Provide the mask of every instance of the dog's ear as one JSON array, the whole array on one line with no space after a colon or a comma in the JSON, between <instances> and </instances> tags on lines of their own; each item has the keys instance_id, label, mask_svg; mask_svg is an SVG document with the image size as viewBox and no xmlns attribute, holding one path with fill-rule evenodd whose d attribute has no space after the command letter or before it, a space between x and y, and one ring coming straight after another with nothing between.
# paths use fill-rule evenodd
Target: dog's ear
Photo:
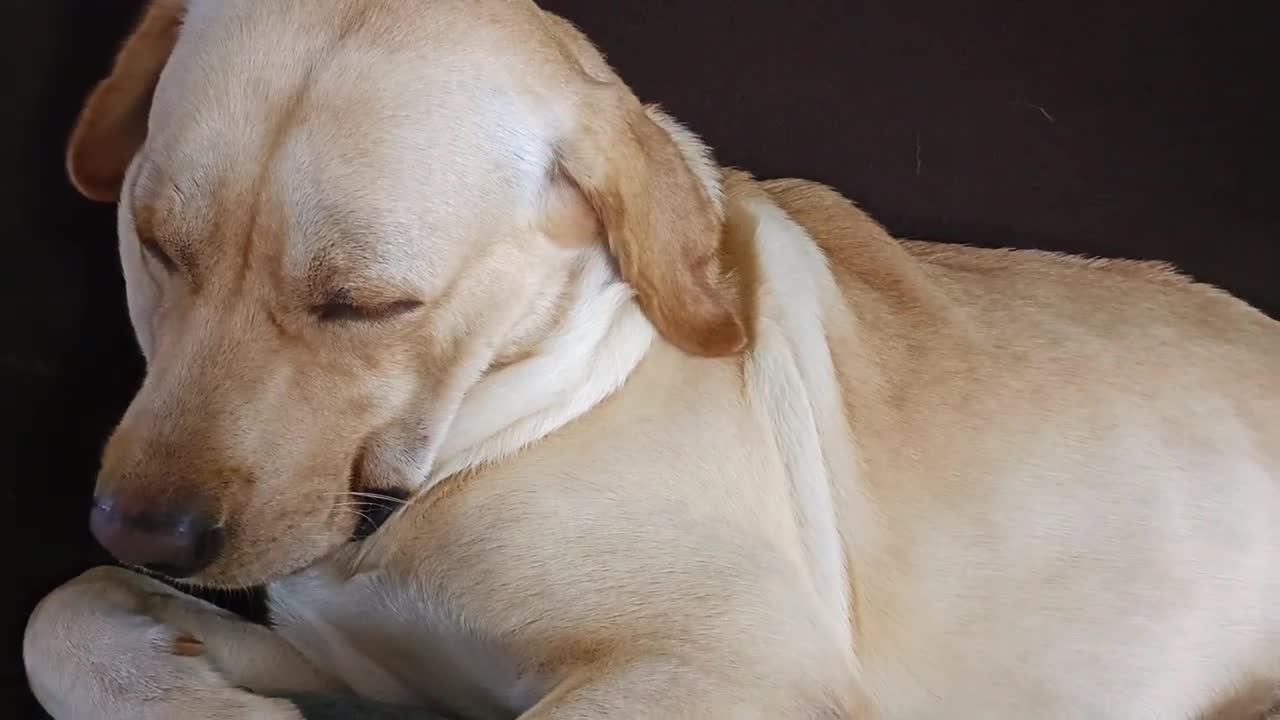
<instances>
[{"instance_id":1,"label":"dog's ear","mask_svg":"<svg viewBox=\"0 0 1280 720\"><path fill-rule=\"evenodd\" d=\"M639 304L659 332L674 346L698 356L726 356L742 350L747 339L740 297L725 273L721 258L722 213L719 202L717 169L703 154L702 145L655 109L645 109L625 88L611 83L593 88L599 101L584 109L574 135L559 148L562 169L582 191L598 215L623 278L634 288ZM688 148L679 144L673 129Z\"/></svg>"},{"instance_id":2,"label":"dog's ear","mask_svg":"<svg viewBox=\"0 0 1280 720\"><path fill-rule=\"evenodd\" d=\"M68 144L66 158L67 170L73 185L86 197L95 201L112 202L118 199L128 165L145 140L152 97L160 75L176 43L183 16L183 3L179 0L153 0L116 58L111 73L94 88L80 113Z\"/></svg>"}]
</instances>

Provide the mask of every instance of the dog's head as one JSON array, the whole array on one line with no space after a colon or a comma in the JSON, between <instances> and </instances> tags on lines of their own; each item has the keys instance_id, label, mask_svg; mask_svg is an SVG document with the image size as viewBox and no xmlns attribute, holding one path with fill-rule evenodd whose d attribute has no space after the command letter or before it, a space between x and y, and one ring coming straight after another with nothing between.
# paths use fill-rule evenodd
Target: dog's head
<instances>
[{"instance_id":1,"label":"dog's head","mask_svg":"<svg viewBox=\"0 0 1280 720\"><path fill-rule=\"evenodd\" d=\"M715 167L677 126L640 104L580 33L528 2L500 0L265 2L258 0L155 0L84 107L68 148L72 182L90 199L119 202L119 234L131 319L149 366L145 380L106 448L92 517L95 533L122 559L202 582L235 585L258 582L300 568L348 540L371 510L363 494L405 496L421 483L462 395L488 371L526 356L560 319L570 279L588 254L607 252L660 336L689 353L711 356L735 353L745 341L738 299L725 283L718 254L722 220Z\"/></svg>"}]
</instances>

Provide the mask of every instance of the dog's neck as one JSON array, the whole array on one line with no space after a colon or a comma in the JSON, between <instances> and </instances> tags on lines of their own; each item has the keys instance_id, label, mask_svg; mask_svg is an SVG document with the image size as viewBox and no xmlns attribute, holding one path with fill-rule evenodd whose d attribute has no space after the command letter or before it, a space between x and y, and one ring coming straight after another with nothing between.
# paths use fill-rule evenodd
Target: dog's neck
<instances>
[{"instance_id":1,"label":"dog's neck","mask_svg":"<svg viewBox=\"0 0 1280 720\"><path fill-rule=\"evenodd\" d=\"M635 302L631 288L622 281L603 244L593 247L573 289L574 304L565 321L529 357L488 374L466 392L435 457L424 489L451 475L501 459L557 430L585 413L621 386L649 349L657 332ZM701 140L656 106L648 106L645 113L671 136L702 185L718 216L724 217L722 172Z\"/></svg>"},{"instance_id":2,"label":"dog's neck","mask_svg":"<svg viewBox=\"0 0 1280 720\"><path fill-rule=\"evenodd\" d=\"M582 415L619 388L651 347L656 331L634 301L631 288L621 281L603 249L587 257L572 294L573 304L562 323L529 357L491 372L467 391L443 441L428 479L428 486L459 472L497 461L544 437Z\"/></svg>"}]
</instances>

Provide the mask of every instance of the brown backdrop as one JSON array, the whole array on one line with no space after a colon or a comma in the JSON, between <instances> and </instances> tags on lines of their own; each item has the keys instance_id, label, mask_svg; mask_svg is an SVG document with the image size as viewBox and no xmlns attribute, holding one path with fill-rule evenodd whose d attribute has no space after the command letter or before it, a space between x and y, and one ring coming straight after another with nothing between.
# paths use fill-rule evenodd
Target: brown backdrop
<instances>
[{"instance_id":1,"label":"brown backdrop","mask_svg":"<svg viewBox=\"0 0 1280 720\"><path fill-rule=\"evenodd\" d=\"M712 142L722 160L765 176L796 175L820 179L839 187L899 234L984 245L1008 245L1171 260L1202 279L1222 285L1274 313L1280 312L1280 213L1275 202L1279 115L1270 98L1280 60L1277 10L1188 0L1092 2L857 2L837 0L547 0L595 38L644 99L660 102ZM141 367L128 330L115 254L112 210L80 202L62 178L61 146L80 99L105 68L140 3L136 0L37 0L4 3L5 95L3 146L4 198L4 400L9 497L3 560L17 560L17 582L6 581L5 683L13 695L0 704L31 715L19 654L21 628L34 602L57 583L103 558L86 533L85 516L100 444L140 378Z\"/></svg>"}]
</instances>

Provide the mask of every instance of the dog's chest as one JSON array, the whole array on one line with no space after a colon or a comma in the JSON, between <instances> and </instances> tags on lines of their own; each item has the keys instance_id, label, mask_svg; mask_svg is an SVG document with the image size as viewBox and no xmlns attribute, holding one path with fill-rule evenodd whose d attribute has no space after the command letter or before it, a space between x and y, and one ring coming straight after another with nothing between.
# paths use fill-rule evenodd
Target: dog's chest
<instances>
[{"instance_id":1,"label":"dog's chest","mask_svg":"<svg viewBox=\"0 0 1280 720\"><path fill-rule=\"evenodd\" d=\"M549 689L547 679L522 671L520 659L488 640L466 630L430 599L404 590L375 572L344 580L328 567L320 566L273 584L270 589L271 616L278 632L298 648L314 664L343 681L358 695L386 702L425 707L474 718L513 718L536 703Z\"/></svg>"}]
</instances>

